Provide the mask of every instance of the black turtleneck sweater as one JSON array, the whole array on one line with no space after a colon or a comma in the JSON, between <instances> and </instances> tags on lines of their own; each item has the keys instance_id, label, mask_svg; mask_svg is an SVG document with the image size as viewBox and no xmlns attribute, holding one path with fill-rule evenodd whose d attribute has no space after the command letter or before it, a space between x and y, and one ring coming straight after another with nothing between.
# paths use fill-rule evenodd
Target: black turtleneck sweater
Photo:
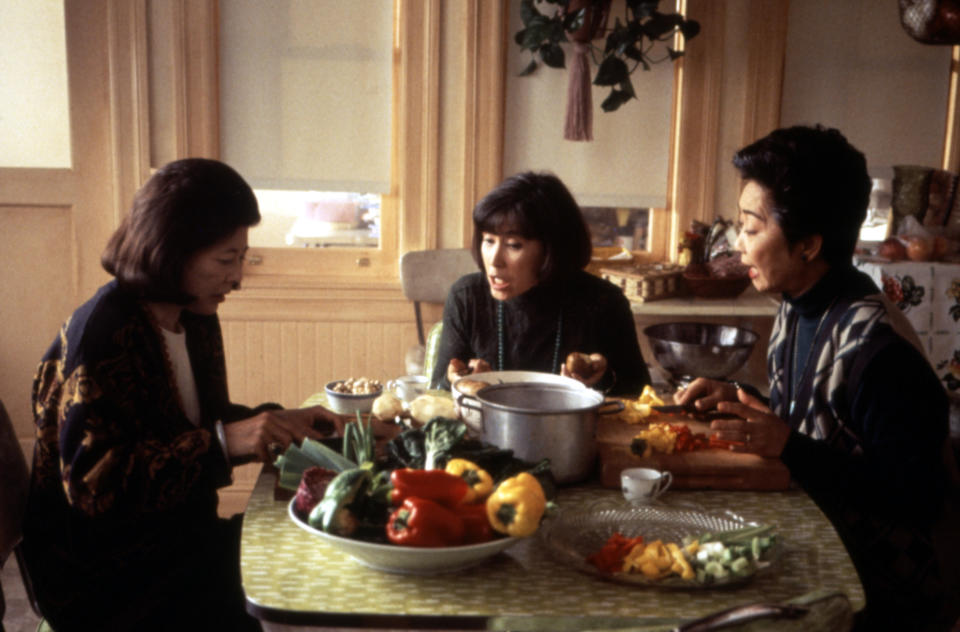
<instances>
[{"instance_id":1,"label":"black turtleneck sweater","mask_svg":"<svg viewBox=\"0 0 960 632\"><path fill-rule=\"evenodd\" d=\"M446 300L439 351L431 382L441 388L450 388L445 374L450 360L456 358L467 361L476 357L487 361L494 370L525 370L558 373L567 355L574 351L603 354L608 360L608 372L596 387L617 395L638 395L651 380L639 346L633 315L628 301L621 290L612 284L581 270L559 284L539 284L519 296L501 302L492 297L486 277L481 273L466 275L455 283ZM498 305L502 305L503 327L498 329ZM498 347L501 328L503 341L502 355Z\"/></svg>"}]
</instances>

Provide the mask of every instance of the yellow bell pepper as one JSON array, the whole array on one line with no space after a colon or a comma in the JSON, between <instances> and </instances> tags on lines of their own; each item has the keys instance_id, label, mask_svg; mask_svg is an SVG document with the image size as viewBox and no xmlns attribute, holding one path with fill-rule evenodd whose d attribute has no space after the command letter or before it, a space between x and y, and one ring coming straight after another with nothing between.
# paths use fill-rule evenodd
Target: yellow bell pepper
<instances>
[{"instance_id":1,"label":"yellow bell pepper","mask_svg":"<svg viewBox=\"0 0 960 632\"><path fill-rule=\"evenodd\" d=\"M502 481L487 499L486 504L487 514L491 524L496 531L512 536L522 537L531 535L536 531L546 508L546 498L542 487L537 479L526 471Z\"/></svg>"},{"instance_id":2,"label":"yellow bell pepper","mask_svg":"<svg viewBox=\"0 0 960 632\"><path fill-rule=\"evenodd\" d=\"M468 491L462 502L469 504L483 500L493 492L493 480L489 473L471 461L460 458L454 458L449 461L445 467L445 471L461 478L468 484Z\"/></svg>"},{"instance_id":3,"label":"yellow bell pepper","mask_svg":"<svg viewBox=\"0 0 960 632\"><path fill-rule=\"evenodd\" d=\"M684 555L684 551L675 543L671 542L666 545L669 552L673 560L670 570L679 575L685 580L690 580L694 578L695 574L689 562Z\"/></svg>"}]
</instances>

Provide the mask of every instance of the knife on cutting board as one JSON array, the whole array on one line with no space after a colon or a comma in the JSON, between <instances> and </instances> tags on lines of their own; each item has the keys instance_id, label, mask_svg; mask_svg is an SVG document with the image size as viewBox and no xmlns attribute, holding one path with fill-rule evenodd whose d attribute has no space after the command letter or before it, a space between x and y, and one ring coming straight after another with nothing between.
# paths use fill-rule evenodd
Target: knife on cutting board
<instances>
[{"instance_id":1,"label":"knife on cutting board","mask_svg":"<svg viewBox=\"0 0 960 632\"><path fill-rule=\"evenodd\" d=\"M653 410L664 414L683 415L688 416L699 421L709 422L718 419L734 419L739 417L735 414L722 412L716 410L704 411L697 410L693 405L687 405L655 405L650 408Z\"/></svg>"}]
</instances>

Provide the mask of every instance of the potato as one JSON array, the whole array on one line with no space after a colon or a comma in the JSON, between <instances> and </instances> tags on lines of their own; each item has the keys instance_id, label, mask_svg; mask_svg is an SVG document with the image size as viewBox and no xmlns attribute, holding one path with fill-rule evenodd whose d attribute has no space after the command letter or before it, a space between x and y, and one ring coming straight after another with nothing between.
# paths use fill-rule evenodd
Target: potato
<instances>
[{"instance_id":1,"label":"potato","mask_svg":"<svg viewBox=\"0 0 960 632\"><path fill-rule=\"evenodd\" d=\"M490 384L481 380L465 379L461 379L456 382L456 387L459 392L470 396L474 396L483 388Z\"/></svg>"},{"instance_id":2,"label":"potato","mask_svg":"<svg viewBox=\"0 0 960 632\"><path fill-rule=\"evenodd\" d=\"M383 393L373 401L371 413L378 419L382 421L391 420L398 416L403 414L404 410L402 401L397 397L391 393Z\"/></svg>"},{"instance_id":3,"label":"potato","mask_svg":"<svg viewBox=\"0 0 960 632\"><path fill-rule=\"evenodd\" d=\"M592 372L592 361L589 355L581 352L572 352L567 357L565 363L566 369L568 373L583 376L589 376Z\"/></svg>"},{"instance_id":4,"label":"potato","mask_svg":"<svg viewBox=\"0 0 960 632\"><path fill-rule=\"evenodd\" d=\"M417 397L409 404L409 413L415 425L420 426L424 425L435 417L442 417L452 419L457 419L457 416L453 400L447 397L425 394Z\"/></svg>"}]
</instances>

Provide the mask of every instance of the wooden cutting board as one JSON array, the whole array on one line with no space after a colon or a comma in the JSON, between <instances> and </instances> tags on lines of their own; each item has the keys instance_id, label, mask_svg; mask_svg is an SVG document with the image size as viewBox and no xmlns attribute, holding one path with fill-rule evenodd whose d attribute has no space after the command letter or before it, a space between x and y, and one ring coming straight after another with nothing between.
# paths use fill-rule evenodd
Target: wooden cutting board
<instances>
[{"instance_id":1,"label":"wooden cutting board","mask_svg":"<svg viewBox=\"0 0 960 632\"><path fill-rule=\"evenodd\" d=\"M632 438L641 430L646 428L647 424L629 424L618 419L601 416L598 425L598 447L602 483L605 487L620 488L620 471L630 467L647 467L670 471L674 477L672 488L681 489L766 490L785 490L790 484L789 471L779 459L715 449L705 449L689 452L669 454L654 454L647 458L642 458L629 451ZM691 419L671 415L651 418L651 422L664 421L670 423L688 425L692 432L709 434L709 424Z\"/></svg>"}]
</instances>

